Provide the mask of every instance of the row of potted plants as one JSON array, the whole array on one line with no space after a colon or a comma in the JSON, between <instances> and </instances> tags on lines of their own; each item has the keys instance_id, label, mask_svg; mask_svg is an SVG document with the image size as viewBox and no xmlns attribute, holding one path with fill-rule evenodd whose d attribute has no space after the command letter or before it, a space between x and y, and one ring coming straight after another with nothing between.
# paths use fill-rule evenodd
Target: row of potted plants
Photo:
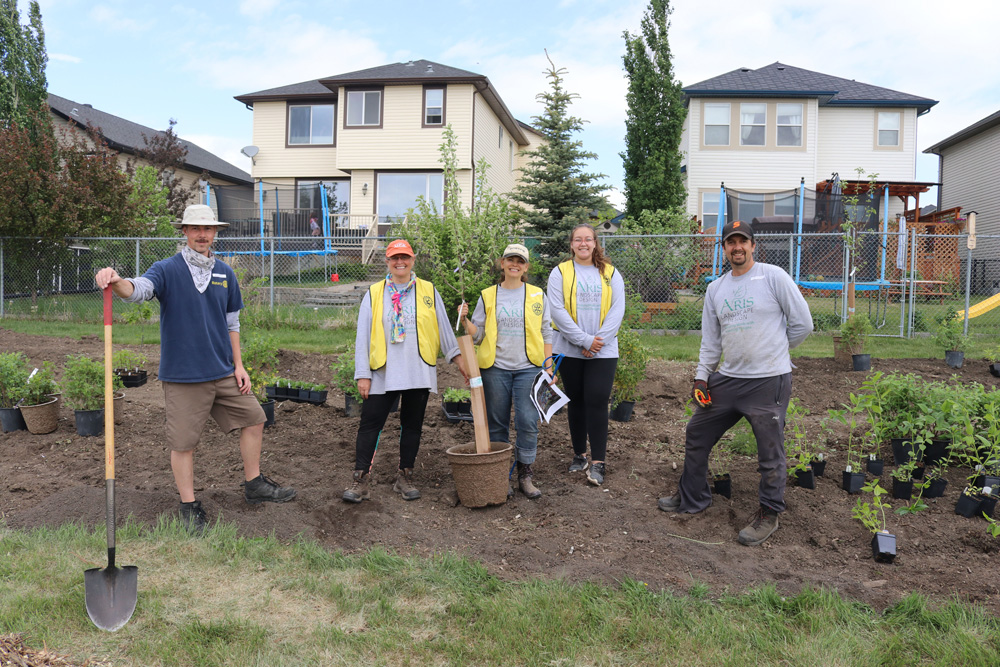
<instances>
[{"instance_id":1,"label":"row of potted plants","mask_svg":"<svg viewBox=\"0 0 1000 667\"><path fill-rule=\"evenodd\" d=\"M265 390L267 398L279 401L290 400L294 402L301 402L315 404L324 404L328 394L327 386L323 384L316 384L303 381L297 381L284 378L277 378L273 384L266 386Z\"/></svg>"},{"instance_id":2,"label":"row of potted plants","mask_svg":"<svg viewBox=\"0 0 1000 667\"><path fill-rule=\"evenodd\" d=\"M853 371L868 371L871 367L871 355L864 351L868 337L875 331L870 319L866 315L859 313L842 322L839 332L839 344L843 345L852 356ZM944 352L946 365L957 369L963 366L965 351L969 344L969 337L965 332L964 319L949 317L941 320L935 333L934 341ZM988 359L991 363L991 372L993 372L993 362L1000 360L1000 355L988 355ZM1000 369L996 373L1000 377Z\"/></svg>"}]
</instances>

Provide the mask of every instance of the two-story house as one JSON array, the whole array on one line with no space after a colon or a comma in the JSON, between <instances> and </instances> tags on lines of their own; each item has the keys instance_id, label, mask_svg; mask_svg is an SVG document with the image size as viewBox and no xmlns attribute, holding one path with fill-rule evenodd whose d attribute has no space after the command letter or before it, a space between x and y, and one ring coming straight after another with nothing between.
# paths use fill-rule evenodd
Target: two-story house
<instances>
[{"instance_id":1,"label":"two-story house","mask_svg":"<svg viewBox=\"0 0 1000 667\"><path fill-rule=\"evenodd\" d=\"M542 142L542 136L513 117L487 76L424 60L391 64L236 96L253 112L253 176L265 195L272 191L283 196L282 210L292 207L301 212L319 210L317 185L323 182L338 226L369 227L375 222L402 217L421 195L440 204L443 198L443 180L439 149L445 127L451 126L457 138L458 178L465 206L472 202L476 163L483 157L489 165L486 182L497 193L508 193L514 189L524 158L520 153Z\"/></svg>"},{"instance_id":2,"label":"two-story house","mask_svg":"<svg viewBox=\"0 0 1000 667\"><path fill-rule=\"evenodd\" d=\"M687 211L701 220L703 229L716 229L719 208L720 184L740 192L736 209L728 212L734 217L749 221L756 217L794 215L795 198L787 195L804 179L807 188L814 188L835 173L845 180L857 179L856 167L878 175L879 182L906 183L915 181L918 117L927 112L937 101L855 81L777 63L756 69L742 68L682 88L689 111L682 138L688 194ZM894 197L890 202L890 217L903 210L905 203Z\"/></svg>"}]
</instances>

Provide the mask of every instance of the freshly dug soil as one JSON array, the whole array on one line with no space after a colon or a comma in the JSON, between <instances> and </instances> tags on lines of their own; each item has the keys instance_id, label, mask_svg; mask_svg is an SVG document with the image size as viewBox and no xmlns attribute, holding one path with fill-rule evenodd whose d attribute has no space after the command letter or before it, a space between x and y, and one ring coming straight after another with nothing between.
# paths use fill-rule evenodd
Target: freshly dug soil
<instances>
[{"instance_id":1,"label":"freshly dug soil","mask_svg":"<svg viewBox=\"0 0 1000 667\"><path fill-rule=\"evenodd\" d=\"M356 505L340 500L352 474L358 418L344 417L343 396L332 390L325 406L285 403L277 408L277 423L266 431L261 467L266 475L298 489L298 498L284 505L247 505L242 498L242 468L236 434L223 434L212 420L206 427L195 459L197 494L212 519L221 515L247 535L274 534L288 540L301 533L332 549L357 552L378 545L405 554L425 555L451 550L481 561L500 578L553 577L614 583L627 577L681 592L700 581L717 594L770 583L789 595L805 586L835 588L848 597L884 608L914 590L940 600L956 595L1000 612L1000 541L988 536L984 519L962 519L953 510L967 470L951 469L944 498L927 500L930 509L912 516L889 516L889 529L898 537L898 556L891 566L873 562L869 534L850 515L856 499L841 490L843 430L830 439L819 428L820 419L859 386L866 374L851 372L831 358L796 360L792 392L809 411L805 430L825 445L830 461L815 490L789 487L779 530L760 547L743 547L735 538L757 508L756 460L738 456L732 467L733 498L716 497L713 507L699 515L673 515L657 510L656 499L675 490L683 462L685 405L695 364L660 361L650 363L632 422L611 422L606 484L600 489L586 484L584 474L567 472L572 454L564 415L541 427L535 479L543 498L530 502L519 493L503 505L471 510L458 504L445 449L474 441L471 423L448 424L434 395L429 401L415 479L424 497L408 503L391 491L398 460L398 414L390 415L375 460L372 499ZM26 528L77 521L97 527L104 523L103 438L77 437L71 411L63 407L57 431L43 436L22 432L0 434L0 514L11 528ZM118 514L152 524L160 514L176 515L178 503L163 437L163 392L154 374L159 348L150 348L150 381L143 387L126 389L125 422L116 428ZM60 366L65 354L103 355L103 344L97 336L78 340L24 335L0 328L0 349L24 351L36 364L48 359ZM331 356L281 352L280 376L329 384ZM948 379L954 372L940 359L873 360L874 371L918 373L927 379ZM985 362L972 361L958 373L958 380L996 387ZM462 385L457 369L449 364L440 369L441 388ZM889 465L881 485L890 489Z\"/></svg>"}]
</instances>

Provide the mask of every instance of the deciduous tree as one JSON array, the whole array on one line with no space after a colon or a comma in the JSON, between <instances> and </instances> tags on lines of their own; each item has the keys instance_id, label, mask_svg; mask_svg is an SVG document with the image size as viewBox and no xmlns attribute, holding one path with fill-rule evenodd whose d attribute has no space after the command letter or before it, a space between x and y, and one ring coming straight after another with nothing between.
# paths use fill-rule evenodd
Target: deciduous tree
<instances>
[{"instance_id":1,"label":"deciduous tree","mask_svg":"<svg viewBox=\"0 0 1000 667\"><path fill-rule=\"evenodd\" d=\"M41 15L38 2L33 0L29 4L29 21L27 25L21 24L16 0L0 0L0 125L12 123L36 131L28 123L32 110L41 110L46 102L47 90L45 71L47 61Z\"/></svg>"}]
</instances>

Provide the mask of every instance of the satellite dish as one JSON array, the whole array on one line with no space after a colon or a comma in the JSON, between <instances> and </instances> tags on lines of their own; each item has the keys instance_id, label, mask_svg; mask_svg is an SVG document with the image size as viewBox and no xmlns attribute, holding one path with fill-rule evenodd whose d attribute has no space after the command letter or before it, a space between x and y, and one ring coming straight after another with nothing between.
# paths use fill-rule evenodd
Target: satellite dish
<instances>
[{"instance_id":1,"label":"satellite dish","mask_svg":"<svg viewBox=\"0 0 1000 667\"><path fill-rule=\"evenodd\" d=\"M241 153L248 157L252 159L258 154L259 150L258 146L251 145L242 148Z\"/></svg>"}]
</instances>

